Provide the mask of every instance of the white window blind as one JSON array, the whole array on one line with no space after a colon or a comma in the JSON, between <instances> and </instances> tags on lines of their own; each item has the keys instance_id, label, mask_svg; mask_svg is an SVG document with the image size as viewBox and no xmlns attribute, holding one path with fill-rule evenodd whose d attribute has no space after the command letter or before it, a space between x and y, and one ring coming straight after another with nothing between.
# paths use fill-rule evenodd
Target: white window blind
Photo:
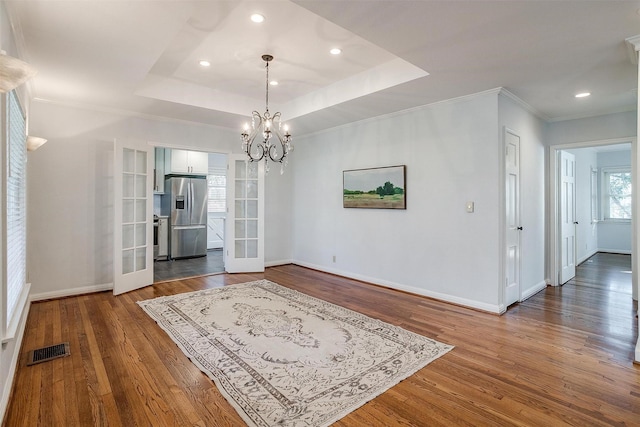
<instances>
[{"instance_id":1,"label":"white window blind","mask_svg":"<svg viewBox=\"0 0 640 427\"><path fill-rule=\"evenodd\" d=\"M209 167L208 176L208 213L222 213L226 212L226 169L220 168Z\"/></svg>"},{"instance_id":2,"label":"white window blind","mask_svg":"<svg viewBox=\"0 0 640 427\"><path fill-rule=\"evenodd\" d=\"M18 307L19 298L26 284L26 139L25 118L17 98L14 92L9 92L7 103L8 140L7 145L7 162L5 170L7 174L7 187L6 191L7 203L7 228L6 232L7 242L6 256L7 290L6 321L9 322Z\"/></svg>"}]
</instances>

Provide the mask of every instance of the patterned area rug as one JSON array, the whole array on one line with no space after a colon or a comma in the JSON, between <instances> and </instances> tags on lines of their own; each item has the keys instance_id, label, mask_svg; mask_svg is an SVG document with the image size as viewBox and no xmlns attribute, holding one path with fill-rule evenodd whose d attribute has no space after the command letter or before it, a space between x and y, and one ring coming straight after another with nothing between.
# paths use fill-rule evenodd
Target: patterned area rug
<instances>
[{"instance_id":1,"label":"patterned area rug","mask_svg":"<svg viewBox=\"0 0 640 427\"><path fill-rule=\"evenodd\" d=\"M221 391L249 426L327 426L364 404L450 350L452 346L444 344L265 280L246 283L137 302L169 335L192 361L215 382Z\"/></svg>"}]
</instances>

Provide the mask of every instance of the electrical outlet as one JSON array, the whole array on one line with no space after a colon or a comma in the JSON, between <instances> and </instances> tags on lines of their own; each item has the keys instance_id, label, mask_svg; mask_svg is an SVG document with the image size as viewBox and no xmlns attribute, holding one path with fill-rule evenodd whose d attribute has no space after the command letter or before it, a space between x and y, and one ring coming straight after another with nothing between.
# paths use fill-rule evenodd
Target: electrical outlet
<instances>
[{"instance_id":1,"label":"electrical outlet","mask_svg":"<svg viewBox=\"0 0 640 427\"><path fill-rule=\"evenodd\" d=\"M336 261L336 257L334 254L332 258L333 263L337 262Z\"/></svg>"}]
</instances>

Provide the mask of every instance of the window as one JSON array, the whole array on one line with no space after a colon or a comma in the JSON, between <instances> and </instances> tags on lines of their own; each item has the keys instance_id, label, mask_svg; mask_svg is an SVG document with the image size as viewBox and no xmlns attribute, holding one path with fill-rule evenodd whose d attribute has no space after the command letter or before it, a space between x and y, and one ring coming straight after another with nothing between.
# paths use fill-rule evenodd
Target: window
<instances>
[{"instance_id":1,"label":"window","mask_svg":"<svg viewBox=\"0 0 640 427\"><path fill-rule=\"evenodd\" d=\"M630 168L602 168L603 190L603 220L631 220L631 193L632 185Z\"/></svg>"},{"instance_id":2,"label":"window","mask_svg":"<svg viewBox=\"0 0 640 427\"><path fill-rule=\"evenodd\" d=\"M216 168L210 167L207 178L208 186L208 213L226 213L226 169Z\"/></svg>"},{"instance_id":3,"label":"window","mask_svg":"<svg viewBox=\"0 0 640 427\"><path fill-rule=\"evenodd\" d=\"M5 187L3 192L6 198L6 230L6 244L3 261L5 275L2 281L6 298L2 307L3 341L10 339L14 336L28 293L28 286L26 282L26 132L25 117L15 92L9 92L4 100L3 128L5 129L5 140L3 150Z\"/></svg>"}]
</instances>

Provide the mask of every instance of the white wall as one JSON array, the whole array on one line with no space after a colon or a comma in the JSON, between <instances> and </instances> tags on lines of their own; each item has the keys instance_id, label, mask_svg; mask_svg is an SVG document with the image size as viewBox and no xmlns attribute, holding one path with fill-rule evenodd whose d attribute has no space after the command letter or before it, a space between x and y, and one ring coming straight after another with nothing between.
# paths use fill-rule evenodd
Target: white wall
<instances>
[{"instance_id":1,"label":"white wall","mask_svg":"<svg viewBox=\"0 0 640 427\"><path fill-rule=\"evenodd\" d=\"M591 213L591 169L597 169L597 156L594 148L581 148L579 149L571 149L566 151L574 155L576 162L576 180L575 184L576 198L576 219L578 223L576 227L576 256L578 265L588 258L597 252L598 248L598 226L596 222L592 222Z\"/></svg>"},{"instance_id":2,"label":"white wall","mask_svg":"<svg viewBox=\"0 0 640 427\"><path fill-rule=\"evenodd\" d=\"M499 144L497 92L493 92L440 103L396 114L355 123L298 139L293 162L293 255L295 262L315 268L491 311L499 311L500 244L499 235ZM342 174L344 170L406 164L407 210L364 209L342 208ZM475 201L475 213L466 213L466 201Z\"/></svg>"},{"instance_id":3,"label":"white wall","mask_svg":"<svg viewBox=\"0 0 640 427\"><path fill-rule=\"evenodd\" d=\"M605 252L622 253L631 254L631 222L602 221L598 223L598 250ZM597 156L597 163L600 173L602 168L611 167L631 167L631 149L627 149L620 151L609 151L599 152Z\"/></svg>"},{"instance_id":4,"label":"white wall","mask_svg":"<svg viewBox=\"0 0 640 427\"><path fill-rule=\"evenodd\" d=\"M635 137L636 133L636 124L637 116L635 111L592 117L548 123L545 139L546 145L550 146L573 143L579 143L589 141L598 141L621 138Z\"/></svg>"},{"instance_id":5,"label":"white wall","mask_svg":"<svg viewBox=\"0 0 640 427\"><path fill-rule=\"evenodd\" d=\"M32 106L31 126L36 134L48 138L49 142L28 156L28 203L29 207L28 228L28 273L32 286L32 295L39 297L108 288L113 282L113 213L112 208L113 138L138 138L147 140L159 145L196 149L212 152L240 152L239 134L231 130L202 125L163 121L35 102ZM290 202L287 188L290 178L286 174L282 177L267 177L266 196L267 243L265 250L267 261L290 259ZM279 182L284 189L284 193L280 193Z\"/></svg>"},{"instance_id":6,"label":"white wall","mask_svg":"<svg viewBox=\"0 0 640 427\"><path fill-rule=\"evenodd\" d=\"M500 129L508 128L520 137L520 199L521 225L523 229L521 233L521 271L520 278L521 298L525 299L546 287L545 274L545 201L544 193L545 183L545 171L544 124L540 119L530 112L510 94L503 91L499 98L499 119ZM500 188L504 188L504 183L500 183Z\"/></svg>"}]
</instances>

